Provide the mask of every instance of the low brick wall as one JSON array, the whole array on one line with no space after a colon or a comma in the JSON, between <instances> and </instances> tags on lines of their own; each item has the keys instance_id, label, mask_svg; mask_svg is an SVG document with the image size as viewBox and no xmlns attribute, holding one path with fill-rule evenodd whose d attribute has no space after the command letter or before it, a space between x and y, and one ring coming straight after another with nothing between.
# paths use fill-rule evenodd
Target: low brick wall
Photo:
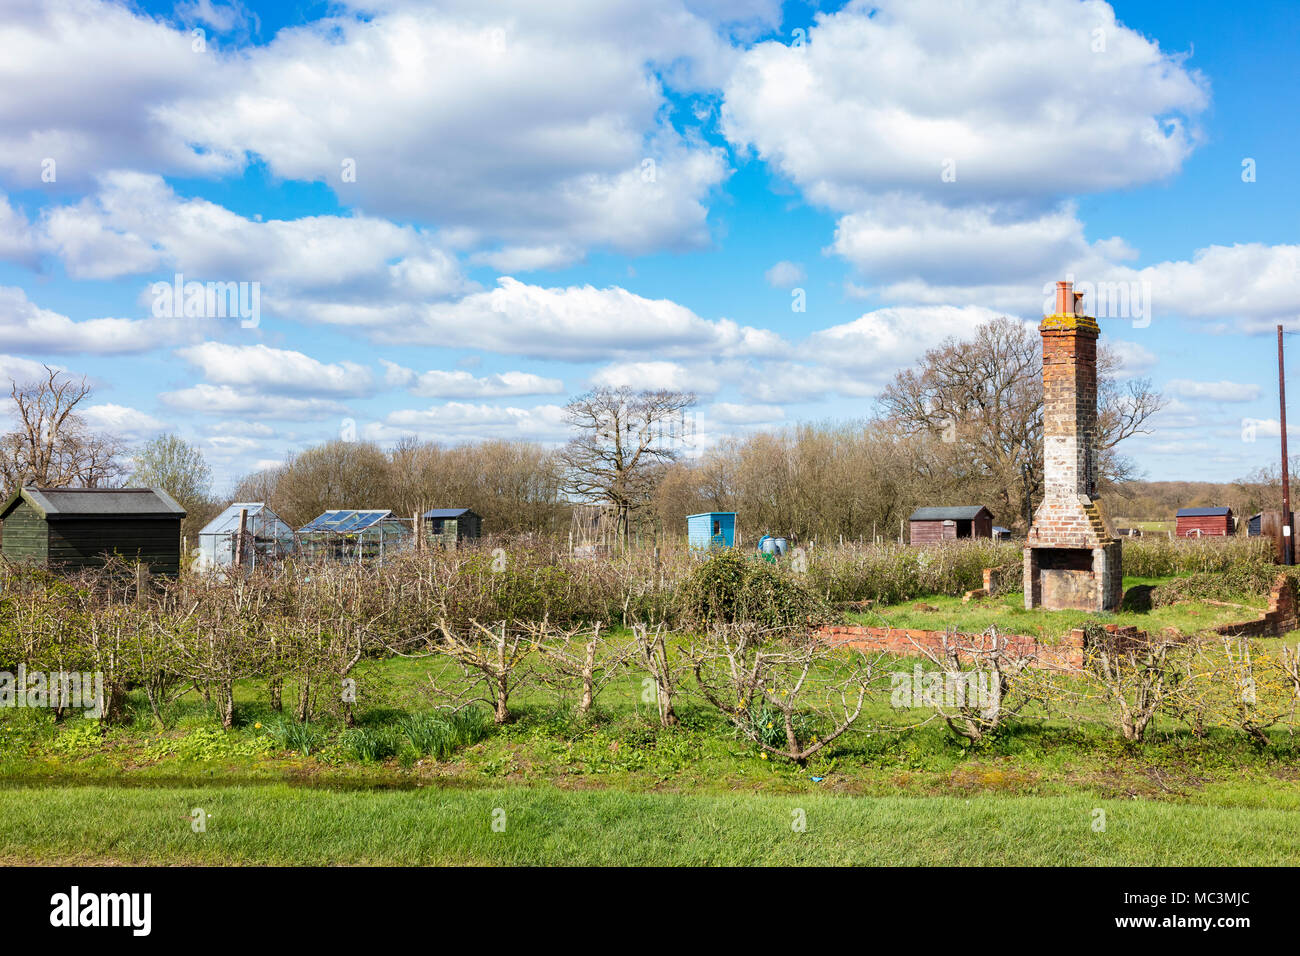
<instances>
[{"instance_id":1,"label":"low brick wall","mask_svg":"<svg viewBox=\"0 0 1300 956\"><path fill-rule=\"evenodd\" d=\"M818 638L833 646L847 646L869 653L887 653L899 656L924 656L927 650L937 655L942 653L943 643L948 636L947 631L849 625L832 625L819 629ZM1013 652L1034 662L1031 666L1071 670L1082 668L1084 660L1084 632L1076 628L1056 643L1049 644L1027 635L999 635ZM958 634L950 638L964 644L978 643L982 635Z\"/></svg>"},{"instance_id":2,"label":"low brick wall","mask_svg":"<svg viewBox=\"0 0 1300 956\"><path fill-rule=\"evenodd\" d=\"M926 656L926 651L941 656L945 637L958 643L978 646L983 635L960 633L950 636L947 631L849 625L831 625L819 629L817 637L832 646L846 646L868 653L886 653L898 656ZM1083 669L1085 659L1086 639L1084 630L1075 628L1055 643L1046 643L1030 635L1006 634L999 635L1014 655L1030 659L1032 667L1067 671ZM1123 651L1133 645L1144 645L1149 642L1149 634L1133 626L1106 625L1105 630L1116 637L1116 650ZM959 655L964 661L968 655Z\"/></svg>"},{"instance_id":3,"label":"low brick wall","mask_svg":"<svg viewBox=\"0 0 1300 956\"><path fill-rule=\"evenodd\" d=\"M851 625L830 625L818 629L817 638L833 646L847 646L869 653L887 653L898 656L925 656L925 651L940 655L948 631ZM1297 611L1298 602L1295 586L1287 575L1279 575L1270 593L1268 610L1256 620L1222 625L1214 629L1216 633L1234 636L1279 636L1300 627ZM1031 666L1064 670L1077 670L1083 667L1085 652L1085 632L1081 629L1073 629L1059 641L1049 644L1029 635L1007 634L1000 636L1017 655L1033 660ZM1133 626L1112 625L1105 625L1105 630L1117 638L1117 649L1122 650L1130 644L1146 644L1149 640L1149 634ZM961 644L977 644L982 635L961 633L952 636ZM997 584L985 569L985 593ZM1164 637L1178 640L1186 637L1168 628Z\"/></svg>"},{"instance_id":4,"label":"low brick wall","mask_svg":"<svg viewBox=\"0 0 1300 956\"><path fill-rule=\"evenodd\" d=\"M1272 587L1267 611L1255 620L1222 625L1214 629L1216 633L1231 636L1279 636L1296 629L1300 624L1297 619L1297 599L1294 584L1286 574L1280 574Z\"/></svg>"}]
</instances>

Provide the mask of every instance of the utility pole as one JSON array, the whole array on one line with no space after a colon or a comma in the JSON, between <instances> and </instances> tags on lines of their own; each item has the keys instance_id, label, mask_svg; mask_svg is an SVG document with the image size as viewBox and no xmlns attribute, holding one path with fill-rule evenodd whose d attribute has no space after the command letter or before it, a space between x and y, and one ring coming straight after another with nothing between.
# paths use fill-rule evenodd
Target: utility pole
<instances>
[{"instance_id":1,"label":"utility pole","mask_svg":"<svg viewBox=\"0 0 1300 956\"><path fill-rule=\"evenodd\" d=\"M1283 553L1283 564L1289 566L1294 564L1291 511L1289 501L1289 481L1284 366L1283 339L1283 327L1280 323L1277 327L1278 345L1280 419L1281 447L1282 515Z\"/></svg>"}]
</instances>

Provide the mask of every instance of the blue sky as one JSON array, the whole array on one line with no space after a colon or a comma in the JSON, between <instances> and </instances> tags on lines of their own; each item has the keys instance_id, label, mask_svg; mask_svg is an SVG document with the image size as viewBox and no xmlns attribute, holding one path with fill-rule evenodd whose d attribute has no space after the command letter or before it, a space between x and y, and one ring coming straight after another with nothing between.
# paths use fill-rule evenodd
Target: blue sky
<instances>
[{"instance_id":1,"label":"blue sky","mask_svg":"<svg viewBox=\"0 0 1300 956\"><path fill-rule=\"evenodd\" d=\"M805 421L868 416L879 389L927 348L1001 314L1036 323L1046 284L1067 276L1150 303L1148 312L1097 309L1106 341L1125 359L1124 375L1151 377L1171 401L1128 450L1149 478L1231 480L1275 459L1278 433L1273 326L1300 327L1295 53L1300 19L1294 4L1119 3L1037 0L961 4L934 0L841 5L714 0L515 2L230 4L9 0L0 19L0 366L21 380L48 362L96 383L89 421L136 442L172 430L202 446L224 491L239 475L340 434L390 443L405 434L456 443L490 436L562 442L564 400L597 383L698 389L698 442ZM167 315L154 288L181 273L188 282L244 283L259 294L257 324L227 317Z\"/></svg>"}]
</instances>

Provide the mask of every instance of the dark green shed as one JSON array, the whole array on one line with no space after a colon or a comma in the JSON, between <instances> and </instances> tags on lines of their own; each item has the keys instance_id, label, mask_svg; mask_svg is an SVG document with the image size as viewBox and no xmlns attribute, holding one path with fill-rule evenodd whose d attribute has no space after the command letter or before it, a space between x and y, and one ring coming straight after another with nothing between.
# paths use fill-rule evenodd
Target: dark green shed
<instances>
[{"instance_id":1,"label":"dark green shed","mask_svg":"<svg viewBox=\"0 0 1300 956\"><path fill-rule=\"evenodd\" d=\"M109 552L128 560L145 562L155 574L179 574L181 541L179 528L186 512L165 492L156 488L39 488L27 486L14 493L0 510L3 555L9 561L70 569L100 565Z\"/></svg>"},{"instance_id":2,"label":"dark green shed","mask_svg":"<svg viewBox=\"0 0 1300 956\"><path fill-rule=\"evenodd\" d=\"M426 540L430 546L454 550L462 540L480 538L482 529L482 518L470 509L464 508L452 508L450 509L432 509L424 513L423 520Z\"/></svg>"}]
</instances>

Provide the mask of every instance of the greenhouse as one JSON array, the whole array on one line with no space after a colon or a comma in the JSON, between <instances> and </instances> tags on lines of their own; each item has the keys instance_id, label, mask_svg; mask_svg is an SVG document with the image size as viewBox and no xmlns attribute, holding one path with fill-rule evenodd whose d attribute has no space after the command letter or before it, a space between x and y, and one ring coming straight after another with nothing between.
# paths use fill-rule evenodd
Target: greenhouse
<instances>
[{"instance_id":1,"label":"greenhouse","mask_svg":"<svg viewBox=\"0 0 1300 956\"><path fill-rule=\"evenodd\" d=\"M262 502L237 502L230 505L199 532L199 556L197 566L200 570L238 566L254 567L268 560L278 560L292 552L294 545L294 534L292 529ZM239 534L242 520L243 534ZM242 548L237 544L242 538Z\"/></svg>"},{"instance_id":2,"label":"greenhouse","mask_svg":"<svg viewBox=\"0 0 1300 956\"><path fill-rule=\"evenodd\" d=\"M298 542L301 553L306 557L326 560L366 562L373 561L383 562L386 556L413 548L415 544L415 536L409 520L399 518L390 510L332 510L326 512L298 530Z\"/></svg>"}]
</instances>

